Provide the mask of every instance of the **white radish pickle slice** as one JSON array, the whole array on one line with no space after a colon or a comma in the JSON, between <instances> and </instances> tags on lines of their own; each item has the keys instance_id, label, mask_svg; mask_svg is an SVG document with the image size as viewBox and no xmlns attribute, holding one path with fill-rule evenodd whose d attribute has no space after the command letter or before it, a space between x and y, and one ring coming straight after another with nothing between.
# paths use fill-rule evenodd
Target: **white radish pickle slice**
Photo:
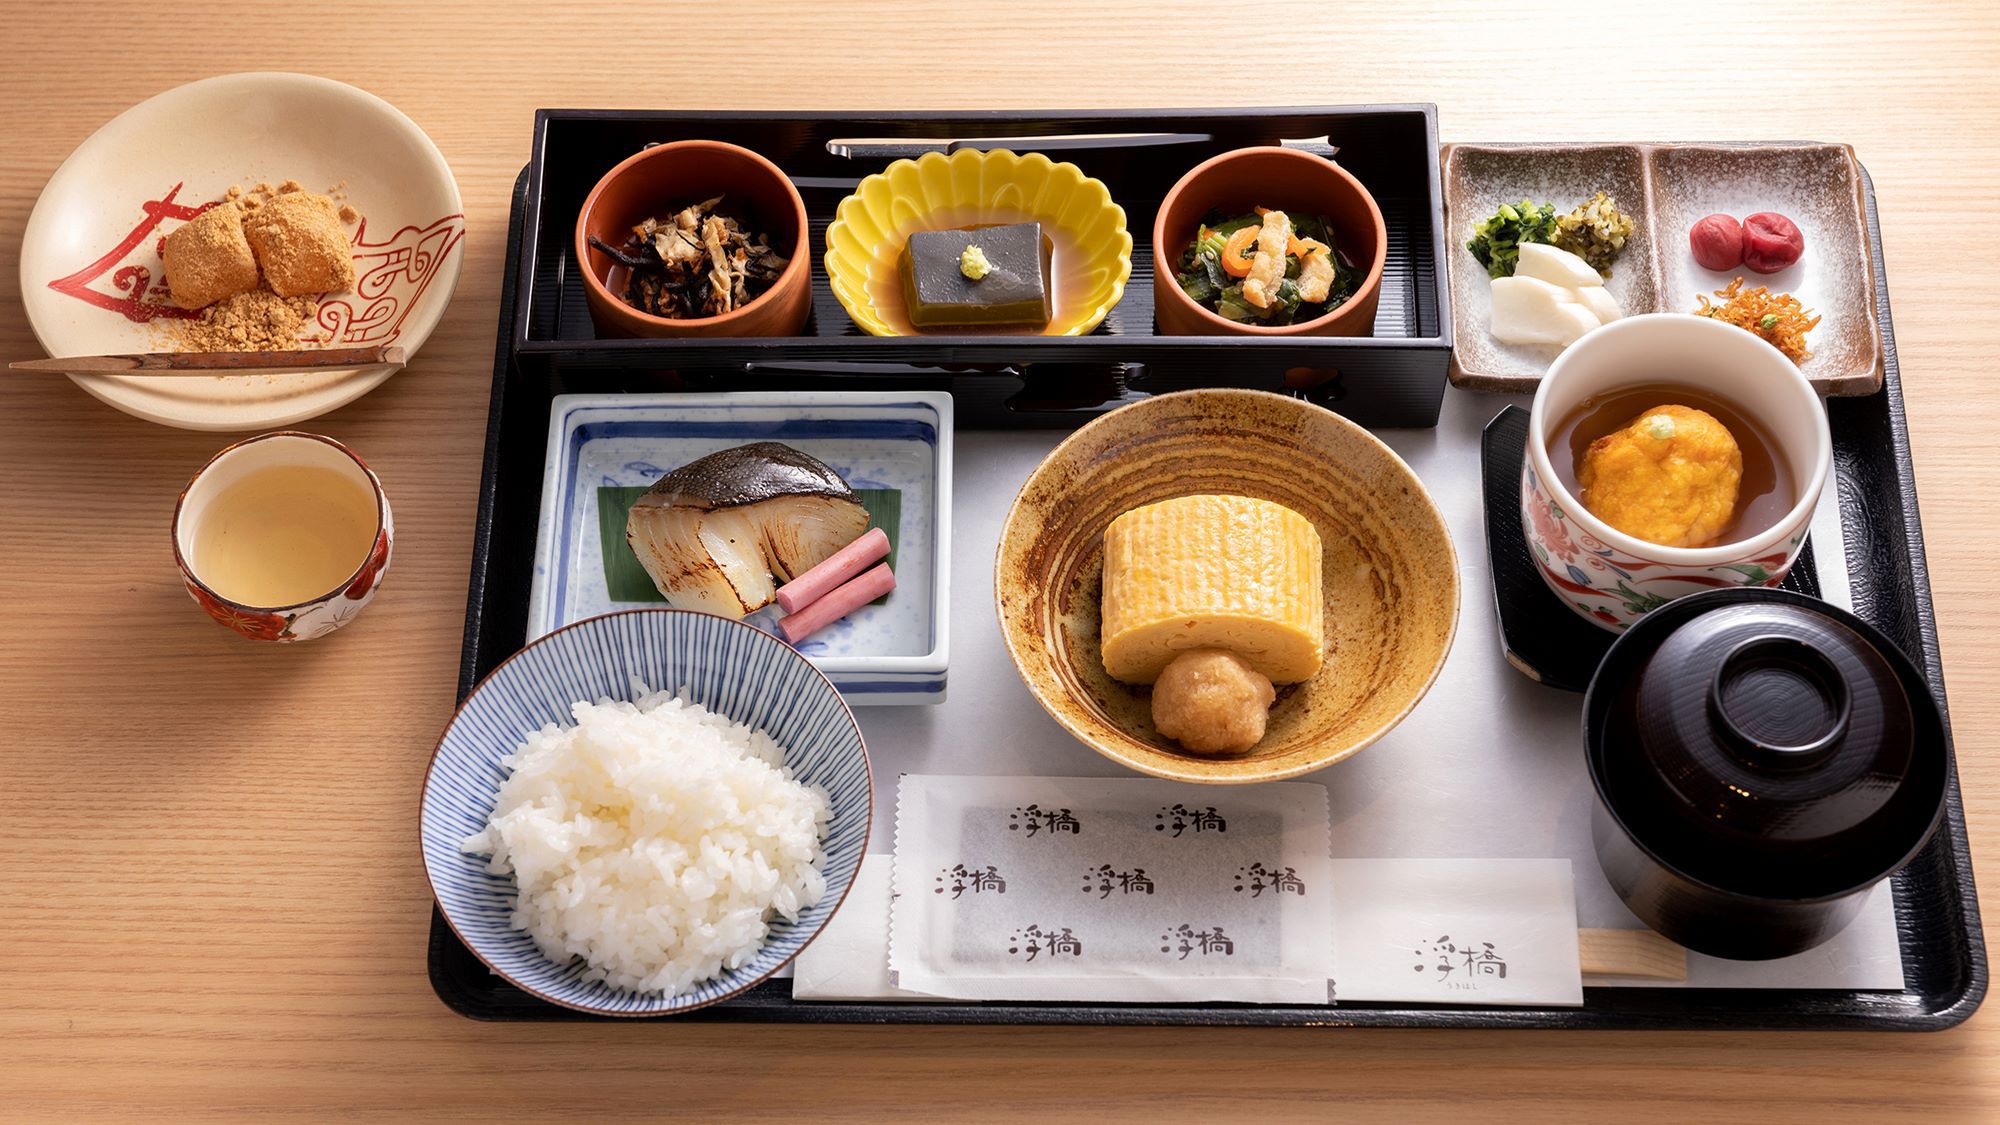
<instances>
[{"instance_id":1,"label":"white radish pickle slice","mask_svg":"<svg viewBox=\"0 0 2000 1125\"><path fill-rule=\"evenodd\" d=\"M1567 345L1599 325L1598 319L1589 309L1578 303L1573 292L1541 280L1517 276L1494 279L1491 284L1493 306L1491 328L1494 338L1502 343Z\"/></svg>"},{"instance_id":2,"label":"white radish pickle slice","mask_svg":"<svg viewBox=\"0 0 2000 1125\"><path fill-rule=\"evenodd\" d=\"M1579 302L1593 314L1600 322L1607 323L1622 318L1623 313L1615 298L1603 287L1592 287L1573 291Z\"/></svg>"},{"instance_id":3,"label":"white radish pickle slice","mask_svg":"<svg viewBox=\"0 0 2000 1125\"><path fill-rule=\"evenodd\" d=\"M1514 276L1539 279L1563 288L1581 289L1603 286L1603 277L1577 255L1550 245L1537 243L1523 243L1518 247L1519 255Z\"/></svg>"}]
</instances>

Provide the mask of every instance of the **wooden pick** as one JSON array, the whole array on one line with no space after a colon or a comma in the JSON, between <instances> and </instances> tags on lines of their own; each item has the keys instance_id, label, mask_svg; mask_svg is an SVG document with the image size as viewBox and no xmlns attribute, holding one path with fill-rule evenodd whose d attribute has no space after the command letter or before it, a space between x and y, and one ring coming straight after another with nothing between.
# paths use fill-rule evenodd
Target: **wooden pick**
<instances>
[{"instance_id":1,"label":"wooden pick","mask_svg":"<svg viewBox=\"0 0 2000 1125\"><path fill-rule=\"evenodd\" d=\"M238 352L175 352L63 357L13 362L7 366L13 371L151 377L188 377L204 375L267 375L297 373L330 368L378 366L403 367L408 357L404 347L390 346Z\"/></svg>"},{"instance_id":2,"label":"wooden pick","mask_svg":"<svg viewBox=\"0 0 2000 1125\"><path fill-rule=\"evenodd\" d=\"M1649 930L1601 929L1582 928L1578 931L1582 973L1586 976L1623 976L1682 981L1687 979L1687 949Z\"/></svg>"}]
</instances>

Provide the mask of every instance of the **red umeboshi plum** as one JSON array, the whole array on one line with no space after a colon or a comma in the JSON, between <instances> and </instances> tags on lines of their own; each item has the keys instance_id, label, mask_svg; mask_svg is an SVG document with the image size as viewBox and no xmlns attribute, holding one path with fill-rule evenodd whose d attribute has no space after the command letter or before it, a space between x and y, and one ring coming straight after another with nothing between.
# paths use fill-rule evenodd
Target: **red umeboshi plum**
<instances>
[{"instance_id":1,"label":"red umeboshi plum","mask_svg":"<svg viewBox=\"0 0 2000 1125\"><path fill-rule=\"evenodd\" d=\"M1704 268L1717 271L1733 270L1743 262L1743 228L1733 216L1717 213L1703 217L1691 227L1689 237L1693 258Z\"/></svg>"},{"instance_id":2,"label":"red umeboshi plum","mask_svg":"<svg viewBox=\"0 0 2000 1125\"><path fill-rule=\"evenodd\" d=\"M1748 269L1760 273L1775 273L1796 263L1803 251L1803 237L1797 226L1786 216L1772 211L1750 215L1745 221L1743 228L1743 263Z\"/></svg>"}]
</instances>

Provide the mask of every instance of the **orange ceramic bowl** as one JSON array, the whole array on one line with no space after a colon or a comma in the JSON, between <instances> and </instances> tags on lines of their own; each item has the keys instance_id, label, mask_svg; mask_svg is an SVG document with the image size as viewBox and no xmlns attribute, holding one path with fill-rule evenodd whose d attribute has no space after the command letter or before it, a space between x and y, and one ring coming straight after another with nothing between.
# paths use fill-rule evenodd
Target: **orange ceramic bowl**
<instances>
[{"instance_id":1,"label":"orange ceramic bowl","mask_svg":"<svg viewBox=\"0 0 2000 1125\"><path fill-rule=\"evenodd\" d=\"M581 264L589 310L599 335L620 337L783 336L799 334L811 309L807 218L803 200L788 176L771 161L748 149L718 141L688 140L658 145L631 156L610 170L589 193L578 215L572 252ZM641 312L619 298L626 280L626 268L588 244L592 235L612 246L620 245L639 222L718 195L739 211L739 219L766 234L772 246L786 255L790 262L770 289L739 308L712 318L670 319Z\"/></svg>"},{"instance_id":2,"label":"orange ceramic bowl","mask_svg":"<svg viewBox=\"0 0 2000 1125\"><path fill-rule=\"evenodd\" d=\"M1297 149L1271 146L1239 149L1217 155L1192 169L1167 193L1156 216L1152 239L1157 330L1163 335L1371 336L1386 258L1387 232L1378 204L1356 178L1330 159ZM1277 327L1234 322L1205 308L1187 296L1176 281L1172 264L1193 240L1198 226L1211 211L1238 215L1259 206L1298 213L1326 215L1334 225L1337 248L1347 260L1367 270L1365 278L1353 296L1331 312L1311 320Z\"/></svg>"}]
</instances>

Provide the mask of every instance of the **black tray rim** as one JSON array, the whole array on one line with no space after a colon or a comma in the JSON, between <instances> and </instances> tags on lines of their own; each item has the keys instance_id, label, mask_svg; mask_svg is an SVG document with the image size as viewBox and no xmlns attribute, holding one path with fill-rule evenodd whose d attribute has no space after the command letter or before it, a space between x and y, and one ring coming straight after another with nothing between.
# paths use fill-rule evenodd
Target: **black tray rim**
<instances>
[{"instance_id":1,"label":"black tray rim","mask_svg":"<svg viewBox=\"0 0 2000 1125\"><path fill-rule=\"evenodd\" d=\"M520 268L509 288L514 294L507 344L519 354L561 356L586 352L599 355L675 355L718 350L714 342L698 338L571 341L530 339L529 312L537 272L547 134L554 121L779 122L807 118L827 122L974 123L1001 126L1074 118L1115 122L1156 123L1163 118L1224 122L1274 116L1362 116L1372 114L1416 114L1424 120L1430 212L1441 220L1444 208L1437 106L1433 102L1210 108L865 111L859 110L654 110L606 108L543 108L535 110L522 237L507 257ZM1442 221L1432 223L1430 254L1439 297L1439 330L1436 336L1398 338L1348 337L1135 336L1011 337L997 346L992 337L932 335L916 338L846 337L750 337L724 346L797 348L809 362L813 351L869 347L883 350L880 362L896 362L896 353L913 347L958 354L959 361L970 363L1005 362L1004 357L1119 346L1143 360L1148 349L1191 346L1244 347L1302 361L1330 349L1396 348L1401 350L1450 351L1454 329L1446 279L1448 240Z\"/></svg>"},{"instance_id":2,"label":"black tray rim","mask_svg":"<svg viewBox=\"0 0 2000 1125\"><path fill-rule=\"evenodd\" d=\"M1085 1026L1121 1025L1564 1029L1569 1030L1705 1030L1942 1031L1962 1024L1977 1010L1987 991L1989 976L1955 751L1951 753L1944 827L1938 838L1964 928L1951 935L1965 947L1963 985L1934 1008L1911 1011L1909 993L1798 990L1810 998L1794 1009L1734 1019L1730 1007L1765 990L1587 988L1598 1007L1425 1008L1353 1003L1328 1008L1182 1005L854 1002L793 1001L787 981L769 980L727 1002L673 1018L690 1021ZM1950 717L1918 506L1873 180L1857 158L1865 191L1865 220L1872 247L1884 352L1886 411L1893 440L1888 454L1904 504L1902 547L1922 650L1920 661L1945 713L1947 743L1951 741ZM457 698L461 701L477 681L477 650L496 499L493 491L511 350L519 253L507 256L475 532ZM467 1018L484 1021L602 1019L545 1004L519 1012L492 1010L457 989L442 963L456 941L433 902L426 973L442 1004ZM526 208L532 201L530 164L516 180L509 229L510 245L522 239Z\"/></svg>"}]
</instances>

